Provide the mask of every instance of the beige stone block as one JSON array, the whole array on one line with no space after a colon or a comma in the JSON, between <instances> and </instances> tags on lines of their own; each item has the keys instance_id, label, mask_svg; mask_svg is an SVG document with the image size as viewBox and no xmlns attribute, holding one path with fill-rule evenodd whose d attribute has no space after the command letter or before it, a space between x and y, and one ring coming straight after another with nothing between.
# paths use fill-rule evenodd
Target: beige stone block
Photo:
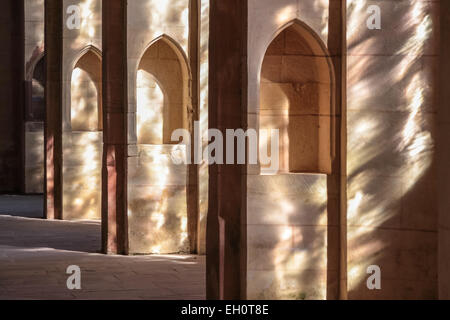
<instances>
[{"instance_id":1,"label":"beige stone block","mask_svg":"<svg viewBox=\"0 0 450 320\"><path fill-rule=\"evenodd\" d=\"M186 193L186 189L184 186L162 187L138 187L134 186L129 189L128 209L129 215L128 219L129 229L130 253L168 253L189 252L189 246L187 232Z\"/></svg>"},{"instance_id":2,"label":"beige stone block","mask_svg":"<svg viewBox=\"0 0 450 320\"><path fill-rule=\"evenodd\" d=\"M247 205L247 222L250 224L279 225L326 225L327 221L327 177L323 175L293 174L288 175L268 176L249 176L247 181L247 192L248 196Z\"/></svg>"},{"instance_id":3,"label":"beige stone block","mask_svg":"<svg viewBox=\"0 0 450 320\"><path fill-rule=\"evenodd\" d=\"M291 273L296 272L300 269L321 270L326 269L327 265L326 235L327 227L301 226L287 226L249 225L247 229L248 242L247 243L248 249L247 254L248 270L277 270Z\"/></svg>"},{"instance_id":4,"label":"beige stone block","mask_svg":"<svg viewBox=\"0 0 450 320\"><path fill-rule=\"evenodd\" d=\"M63 175L63 217L67 220L97 220L101 219L101 168L85 173L84 167L76 167L72 168L64 168Z\"/></svg>"},{"instance_id":5,"label":"beige stone block","mask_svg":"<svg viewBox=\"0 0 450 320\"><path fill-rule=\"evenodd\" d=\"M129 170L128 174L129 180L129 184L134 185L162 186L177 185L185 185L186 181L187 169L186 165L181 164L179 165L174 164L171 156L172 150L180 149L180 154L185 157L184 149L178 146L164 145L158 146L142 145L138 145L139 150L139 156L137 157L130 158L128 166Z\"/></svg>"},{"instance_id":6,"label":"beige stone block","mask_svg":"<svg viewBox=\"0 0 450 320\"><path fill-rule=\"evenodd\" d=\"M101 219L101 183L102 161L102 151L103 147L102 138L102 132L66 132L63 137L63 217L67 220L78 220L82 219L91 220L97 220Z\"/></svg>"},{"instance_id":7,"label":"beige stone block","mask_svg":"<svg viewBox=\"0 0 450 320\"><path fill-rule=\"evenodd\" d=\"M322 300L326 299L326 271L306 270L296 273L281 273L276 270L270 271L248 271L247 276L247 298L257 300Z\"/></svg>"}]
</instances>

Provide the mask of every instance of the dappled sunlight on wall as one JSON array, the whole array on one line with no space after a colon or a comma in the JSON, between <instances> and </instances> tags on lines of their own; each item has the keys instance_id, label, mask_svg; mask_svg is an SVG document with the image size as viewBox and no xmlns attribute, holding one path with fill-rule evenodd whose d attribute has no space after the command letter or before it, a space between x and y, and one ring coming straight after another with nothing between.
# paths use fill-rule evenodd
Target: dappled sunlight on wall
<instances>
[{"instance_id":1,"label":"dappled sunlight on wall","mask_svg":"<svg viewBox=\"0 0 450 320\"><path fill-rule=\"evenodd\" d=\"M348 216L348 283L349 297L372 298L378 293L366 289L367 266L374 264L381 266L383 289L379 296L385 298L431 298L435 296L434 280L436 276L436 211L433 161L434 157L434 127L436 102L433 84L436 64L433 26L436 21L436 3L421 1L398 2L394 1L378 1L382 14L382 30L371 31L366 28L367 9L374 1L350 0L348 4L348 43L349 47L348 70Z\"/></svg>"},{"instance_id":2,"label":"dappled sunlight on wall","mask_svg":"<svg viewBox=\"0 0 450 320\"><path fill-rule=\"evenodd\" d=\"M329 268L327 247L329 231L328 197L330 193L327 175L331 170L331 128L332 108L331 104L332 72L325 52L311 32L299 23L294 22L277 36L268 48L261 68L260 87L259 129L280 129L280 170L276 174L266 175L248 175L247 180L247 226L248 246L247 257L248 267L247 294L249 299L326 299L328 285L327 272ZM260 135L260 148L266 148L271 144Z\"/></svg>"},{"instance_id":3,"label":"dappled sunlight on wall","mask_svg":"<svg viewBox=\"0 0 450 320\"><path fill-rule=\"evenodd\" d=\"M188 26L188 7L187 5L188 1L184 0L160 0L156 1L148 1L148 6L149 8L148 13L151 17L151 21L156 25L164 25L168 21L177 21L178 19L180 25ZM188 38L188 28L184 28L179 30L181 37L182 41L179 41L181 45L187 44Z\"/></svg>"},{"instance_id":4,"label":"dappled sunlight on wall","mask_svg":"<svg viewBox=\"0 0 450 320\"><path fill-rule=\"evenodd\" d=\"M66 27L64 29L65 37L70 38L70 50L78 50L87 44L94 43L97 45L101 45L101 36L102 32L101 28L102 10L102 0L64 0L64 8L68 8L72 5L76 5L79 9L80 17L80 27L70 29ZM64 12L65 17L64 22L75 13L73 11L69 14Z\"/></svg>"},{"instance_id":5,"label":"dappled sunlight on wall","mask_svg":"<svg viewBox=\"0 0 450 320\"><path fill-rule=\"evenodd\" d=\"M189 242L187 230L187 197L186 191L187 175L187 165L174 165L173 156L177 155L181 160L186 158L186 148L174 144L171 140L171 135L174 130L186 127L187 113L187 73L183 68L183 63L180 59L180 54L176 52L176 46L169 39L162 37L153 43L145 52L139 64L136 83L137 101L136 126L138 155L129 159L128 186L128 216L130 253L167 253L190 252Z\"/></svg>"},{"instance_id":6,"label":"dappled sunlight on wall","mask_svg":"<svg viewBox=\"0 0 450 320\"><path fill-rule=\"evenodd\" d=\"M129 177L129 223L130 253L167 253L190 252L187 231L186 188L186 165L173 165L171 154L173 150L180 146L162 145L139 145L139 158L131 158ZM185 157L185 150L181 150L181 157Z\"/></svg>"},{"instance_id":7,"label":"dappled sunlight on wall","mask_svg":"<svg viewBox=\"0 0 450 320\"><path fill-rule=\"evenodd\" d=\"M95 18L94 13L96 9L99 9L95 0L86 0L80 3L81 15L81 32L83 37L87 37L92 38L96 35L96 26L94 20Z\"/></svg>"},{"instance_id":8,"label":"dappled sunlight on wall","mask_svg":"<svg viewBox=\"0 0 450 320\"><path fill-rule=\"evenodd\" d=\"M249 214L247 231L248 241L248 298L253 299L325 299L327 284L327 184L327 179L326 175L298 174L261 176L249 176L248 191L248 210Z\"/></svg>"},{"instance_id":9,"label":"dappled sunlight on wall","mask_svg":"<svg viewBox=\"0 0 450 320\"><path fill-rule=\"evenodd\" d=\"M129 27L128 26L130 38L136 40L129 42L129 57L137 57L145 48L146 44L164 34L165 34L176 40L178 44L182 47L185 52L188 52L189 0L135 0L128 3Z\"/></svg>"},{"instance_id":10,"label":"dappled sunlight on wall","mask_svg":"<svg viewBox=\"0 0 450 320\"><path fill-rule=\"evenodd\" d=\"M72 130L77 131L88 131L97 130L99 126L99 121L98 102L99 98L98 93L98 87L101 83L95 83L89 74L84 70L78 67L74 69L72 76L71 89L71 122Z\"/></svg>"},{"instance_id":11,"label":"dappled sunlight on wall","mask_svg":"<svg viewBox=\"0 0 450 320\"><path fill-rule=\"evenodd\" d=\"M90 49L78 60L72 73L71 82L71 130L63 132L63 218L67 220L92 219L97 220L101 218L101 181L102 159L102 147L103 141L101 129L102 121L101 85L102 81L100 57Z\"/></svg>"},{"instance_id":12,"label":"dappled sunlight on wall","mask_svg":"<svg viewBox=\"0 0 450 320\"><path fill-rule=\"evenodd\" d=\"M164 101L165 99L164 94L160 86L155 79L150 73L143 70L138 70L137 77L137 125L138 143L143 143L144 141L148 144L163 144L163 135Z\"/></svg>"}]
</instances>

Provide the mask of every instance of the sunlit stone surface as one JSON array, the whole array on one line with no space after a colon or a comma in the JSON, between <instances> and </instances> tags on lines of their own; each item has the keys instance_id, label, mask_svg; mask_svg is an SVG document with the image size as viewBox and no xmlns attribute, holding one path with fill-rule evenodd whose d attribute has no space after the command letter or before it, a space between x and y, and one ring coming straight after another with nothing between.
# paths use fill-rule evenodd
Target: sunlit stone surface
<instances>
[{"instance_id":1,"label":"sunlit stone surface","mask_svg":"<svg viewBox=\"0 0 450 320\"><path fill-rule=\"evenodd\" d=\"M290 174L273 176L249 176L248 183L248 225L247 229L248 243L247 261L248 265L248 299L326 299L327 251L327 196L326 175Z\"/></svg>"},{"instance_id":2,"label":"sunlit stone surface","mask_svg":"<svg viewBox=\"0 0 450 320\"><path fill-rule=\"evenodd\" d=\"M30 122L26 124L25 133L25 146L26 150L25 159L25 189L26 193L34 194L43 192L44 172L44 156L43 152L44 148L44 137L43 124L40 122Z\"/></svg>"},{"instance_id":3,"label":"sunlit stone surface","mask_svg":"<svg viewBox=\"0 0 450 320\"><path fill-rule=\"evenodd\" d=\"M365 1L353 0L348 2L348 104L348 152L348 214L348 249L348 298L437 298L437 220L435 159L435 132L436 92L433 88L436 68L438 13L439 2L430 1ZM367 291L365 270L372 264L382 267L382 291ZM372 4L378 5L382 12L382 29L374 33L366 27L366 7Z\"/></svg>"},{"instance_id":4,"label":"sunlit stone surface","mask_svg":"<svg viewBox=\"0 0 450 320\"><path fill-rule=\"evenodd\" d=\"M101 70L101 59L92 51L87 51L77 62L72 73L71 82L70 127L71 131L63 133L63 216L67 220L88 219L101 219L101 183L103 136L101 131L102 125L102 116L101 83L102 79Z\"/></svg>"},{"instance_id":5,"label":"sunlit stone surface","mask_svg":"<svg viewBox=\"0 0 450 320\"><path fill-rule=\"evenodd\" d=\"M151 43L143 55L138 66L136 81L136 126L130 129L136 130L137 142L137 154L128 159L128 218L130 253L191 253L188 231L187 192L187 165L174 165L174 156L182 160L186 159L186 149L176 145L170 140L174 130L182 128L188 128L188 107L190 106L188 90L188 74L182 52L175 41L166 35Z\"/></svg>"},{"instance_id":6,"label":"sunlit stone surface","mask_svg":"<svg viewBox=\"0 0 450 320\"><path fill-rule=\"evenodd\" d=\"M129 186L128 213L130 253L189 253L189 247L187 230L186 191L186 165L174 165L172 161L172 154L174 149L180 147L167 145L139 145L139 158L130 158L129 163ZM185 150L179 150L180 157L185 157Z\"/></svg>"},{"instance_id":7,"label":"sunlit stone surface","mask_svg":"<svg viewBox=\"0 0 450 320\"><path fill-rule=\"evenodd\" d=\"M249 87L237 89L246 101L248 127L256 129L280 129L280 171L275 175L261 175L260 165L247 166L246 193L241 195L246 207L247 265L240 265L247 274L245 297L251 299L406 299L450 297L449 263L450 227L448 180L450 116L445 103L450 100L445 86L448 62L438 55L449 56L438 41L443 29L439 16L448 0L347 0L347 61L344 110L335 110L333 90L345 74L333 69L325 52L341 41L332 27L340 13L335 11L342 0L248 0L248 35L238 35L248 40L245 55ZM198 71L190 69L189 0L130 0L127 8L128 126L128 222L129 250L131 254L190 252L187 204L188 166L172 164L173 150L180 159L188 152L169 141L172 130L189 127L192 110L191 76ZM63 218L69 220L100 219L103 134L101 66L102 38L102 0L63 0L63 8L76 4L81 10L81 29L63 28L63 155ZM25 83L27 98L23 127L24 150L23 185L25 193L43 193L44 157L43 119L44 103L44 0L25 0ZM216 39L209 39L209 0L200 0L199 25L199 115L202 146L207 146L209 95L218 88L209 88L209 46ZM2 186L8 184L18 158L11 153L18 142L11 139L16 124L9 120L12 108L4 108L1 142ZM206 233L209 185L207 163L199 164L198 254L206 253ZM366 283L369 265L380 265L382 290L368 290ZM381 10L381 30L368 30L369 5L378 5ZM5 94L12 92L1 77L5 105L13 98ZM16 227L28 222L8 219L4 219L4 229L11 223ZM438 72L443 73L442 96L438 100ZM226 85L228 73L224 72L217 84ZM335 66L340 58L336 51L332 58ZM260 138L261 147L267 147L269 143ZM228 201L224 191L219 200ZM335 145L337 135L343 145Z\"/></svg>"},{"instance_id":8,"label":"sunlit stone surface","mask_svg":"<svg viewBox=\"0 0 450 320\"><path fill-rule=\"evenodd\" d=\"M306 173L329 173L331 169L331 137L330 133L331 103L331 75L324 52L318 44L318 40L326 43L328 8L327 1L255 1L249 1L249 63L249 97L248 114L249 128L280 129L280 169L277 175L261 176L258 169L250 167L247 184L247 297L251 299L327 299L327 237L328 233L327 204L327 175ZM296 25L285 28L296 19L306 22L314 31L318 39L313 38L309 32ZM260 147L265 148L269 143L260 139Z\"/></svg>"}]
</instances>

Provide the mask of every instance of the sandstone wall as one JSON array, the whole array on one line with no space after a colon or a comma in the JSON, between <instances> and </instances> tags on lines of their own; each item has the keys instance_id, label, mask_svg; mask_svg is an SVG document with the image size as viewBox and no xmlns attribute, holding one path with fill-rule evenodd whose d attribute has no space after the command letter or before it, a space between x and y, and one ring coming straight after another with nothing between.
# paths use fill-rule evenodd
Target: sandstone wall
<instances>
[{"instance_id":1,"label":"sandstone wall","mask_svg":"<svg viewBox=\"0 0 450 320\"><path fill-rule=\"evenodd\" d=\"M89 219L101 220L101 185L102 151L103 140L99 118L101 90L100 82L102 37L101 22L102 15L101 0L64 0L64 22L63 69L63 155L63 218L68 220ZM72 4L80 7L81 17L81 28L70 30L67 26L67 21L70 16L66 11ZM86 59L86 55L93 55L95 58Z\"/></svg>"},{"instance_id":2,"label":"sandstone wall","mask_svg":"<svg viewBox=\"0 0 450 320\"><path fill-rule=\"evenodd\" d=\"M439 19L439 1L348 1L347 15L348 67L347 127L348 141L347 149L348 193L347 231L348 245L348 298L353 299L429 299L437 297L437 181L435 160L436 114L438 107L436 96L436 77ZM381 268L382 290L368 290L366 284L366 268L371 265L377 265ZM377 5L381 10L381 30L368 30L366 23L369 16L367 10L370 5Z\"/></svg>"}]
</instances>

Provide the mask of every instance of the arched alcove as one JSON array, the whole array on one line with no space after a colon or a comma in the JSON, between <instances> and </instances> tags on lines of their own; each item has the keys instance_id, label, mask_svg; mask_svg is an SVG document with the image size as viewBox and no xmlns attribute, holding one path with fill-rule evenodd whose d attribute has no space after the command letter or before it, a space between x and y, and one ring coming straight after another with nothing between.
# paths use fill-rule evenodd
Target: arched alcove
<instances>
[{"instance_id":1,"label":"arched alcove","mask_svg":"<svg viewBox=\"0 0 450 320\"><path fill-rule=\"evenodd\" d=\"M66 126L63 135L63 218L67 220L77 220L82 219L101 220L101 183L103 139L102 130L102 70L101 55L97 49L89 47L83 51L75 62L70 73L70 84L67 88L70 92L70 104L67 110L70 115L70 122Z\"/></svg>"},{"instance_id":2,"label":"arched alcove","mask_svg":"<svg viewBox=\"0 0 450 320\"><path fill-rule=\"evenodd\" d=\"M46 71L46 60L44 55L38 62L35 66L33 73L33 76L31 84L31 108L27 112L27 116L28 120L33 121L44 122L45 116L45 93Z\"/></svg>"},{"instance_id":3,"label":"arched alcove","mask_svg":"<svg viewBox=\"0 0 450 320\"><path fill-rule=\"evenodd\" d=\"M183 65L184 61L180 58L180 53L176 53L178 49L165 38L161 38L152 44L146 51L142 58L138 67L137 78L137 132L138 144L174 144L171 140L171 135L174 130L188 127L186 122L187 118L187 108L183 108L186 104L186 91L184 87L187 85L185 77L183 73Z\"/></svg>"},{"instance_id":4,"label":"arched alcove","mask_svg":"<svg viewBox=\"0 0 450 320\"><path fill-rule=\"evenodd\" d=\"M279 170L263 170L269 167L261 163L261 170L247 175L247 299L326 299L329 289L328 274L336 270L335 259L338 255L335 244L328 241L336 234L338 184L332 183L334 151L335 142L334 107L334 73L330 55L317 34L303 22L294 20L276 32L263 55L258 57L262 67L258 70L250 69L249 79L259 79L253 87L259 92L259 108L256 107L260 132L260 148L271 150L272 139L264 140L266 136L270 138L272 134L263 134L263 130L279 130L279 151L279 165ZM258 96L251 91L249 96Z\"/></svg>"},{"instance_id":5,"label":"arched alcove","mask_svg":"<svg viewBox=\"0 0 450 320\"><path fill-rule=\"evenodd\" d=\"M129 160L129 170L128 174L129 196L128 202L129 210L129 244L131 253L189 253L195 250L190 243L190 238L196 236L190 233L188 220L197 219L188 215L188 173L189 165L174 163L173 158L174 154L184 158L188 155L185 146L177 145L179 141L171 141L171 135L175 129L191 129L190 118L188 112L190 105L189 82L189 71L187 61L182 50L173 40L166 36L162 36L151 43L142 56L137 67L136 82L136 131L138 156Z\"/></svg>"},{"instance_id":6,"label":"arched alcove","mask_svg":"<svg viewBox=\"0 0 450 320\"><path fill-rule=\"evenodd\" d=\"M72 131L101 131L102 127L102 69L100 57L91 50L88 50L77 62L72 72L71 83L71 125Z\"/></svg>"},{"instance_id":7,"label":"arched alcove","mask_svg":"<svg viewBox=\"0 0 450 320\"><path fill-rule=\"evenodd\" d=\"M303 173L331 173L331 136L332 124L331 73L328 57L313 35L298 23L294 23L280 32L268 47L261 69L260 88L260 129L280 129L280 172ZM267 141L260 140L261 147L266 147Z\"/></svg>"}]
</instances>

